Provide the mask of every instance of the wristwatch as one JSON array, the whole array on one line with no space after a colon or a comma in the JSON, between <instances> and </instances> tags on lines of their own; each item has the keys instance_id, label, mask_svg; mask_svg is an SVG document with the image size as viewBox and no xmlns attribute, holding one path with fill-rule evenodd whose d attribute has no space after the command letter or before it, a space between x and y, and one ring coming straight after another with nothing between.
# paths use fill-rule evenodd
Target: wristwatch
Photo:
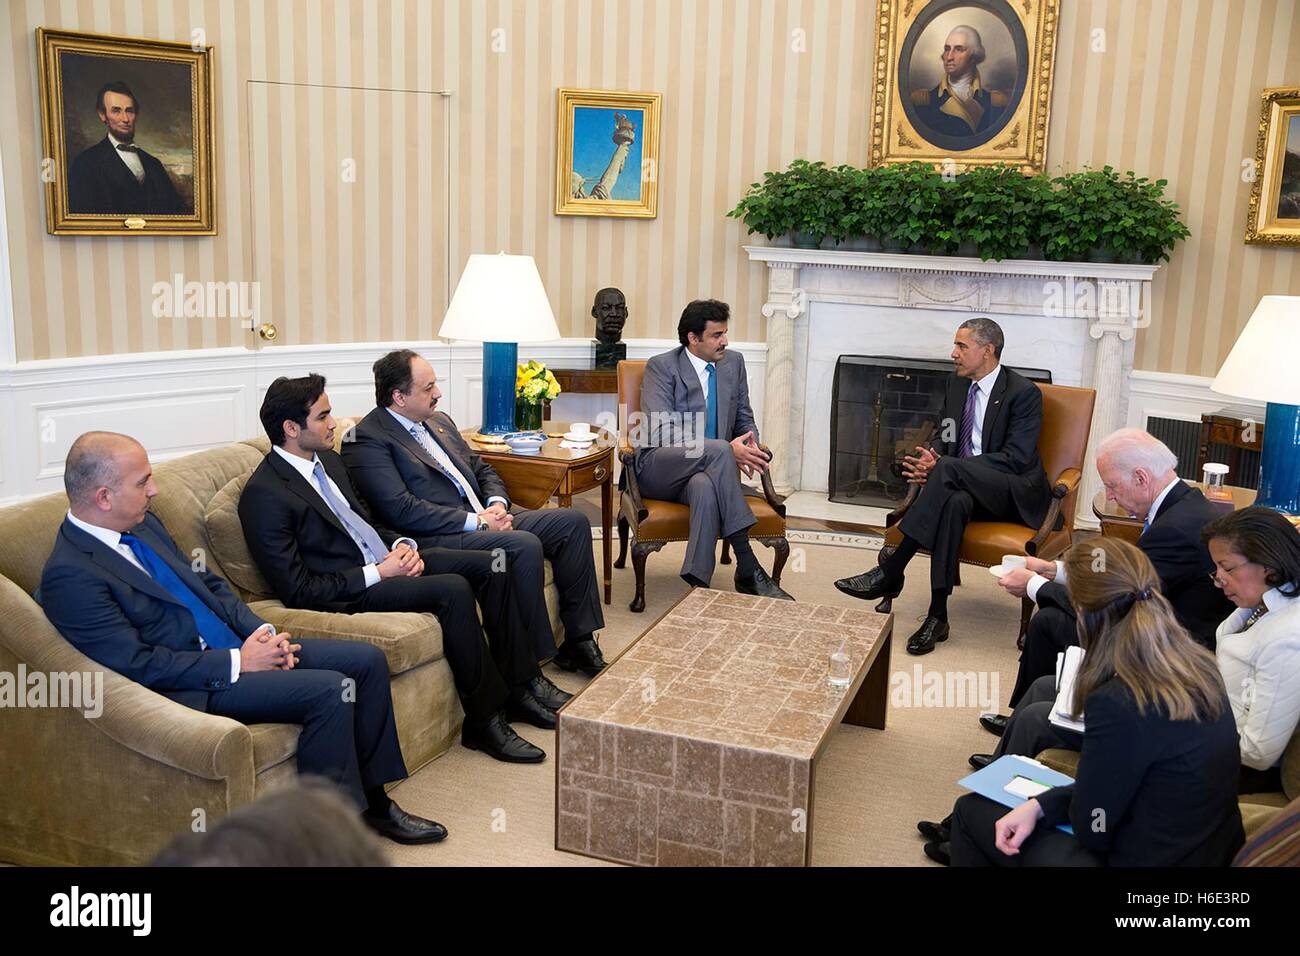
<instances>
[{"instance_id":1,"label":"wristwatch","mask_svg":"<svg viewBox=\"0 0 1300 956\"><path fill-rule=\"evenodd\" d=\"M481 532L489 530L489 523L480 515L478 519L477 531Z\"/></svg>"}]
</instances>

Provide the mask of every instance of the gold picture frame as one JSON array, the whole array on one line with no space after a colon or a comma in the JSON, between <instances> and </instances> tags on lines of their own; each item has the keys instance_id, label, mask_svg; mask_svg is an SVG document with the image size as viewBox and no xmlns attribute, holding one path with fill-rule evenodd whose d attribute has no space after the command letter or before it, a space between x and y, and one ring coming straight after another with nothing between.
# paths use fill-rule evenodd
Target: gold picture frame
<instances>
[{"instance_id":1,"label":"gold picture frame","mask_svg":"<svg viewBox=\"0 0 1300 956\"><path fill-rule=\"evenodd\" d=\"M1255 174L1250 193L1245 241L1249 243L1292 245L1300 245L1300 87L1264 88L1258 130Z\"/></svg>"},{"instance_id":2,"label":"gold picture frame","mask_svg":"<svg viewBox=\"0 0 1300 956\"><path fill-rule=\"evenodd\" d=\"M557 92L556 215L605 216L632 218L655 218L657 214L661 94L560 88Z\"/></svg>"},{"instance_id":3,"label":"gold picture frame","mask_svg":"<svg viewBox=\"0 0 1300 956\"><path fill-rule=\"evenodd\" d=\"M1060 0L879 0L875 34L876 48L870 165L916 161L958 167L1004 163L1017 166L1025 173L1040 173L1044 168Z\"/></svg>"},{"instance_id":4,"label":"gold picture frame","mask_svg":"<svg viewBox=\"0 0 1300 956\"><path fill-rule=\"evenodd\" d=\"M149 39L42 29L36 31L44 154L42 177L46 184L46 229L52 235L216 235L212 47Z\"/></svg>"}]
</instances>

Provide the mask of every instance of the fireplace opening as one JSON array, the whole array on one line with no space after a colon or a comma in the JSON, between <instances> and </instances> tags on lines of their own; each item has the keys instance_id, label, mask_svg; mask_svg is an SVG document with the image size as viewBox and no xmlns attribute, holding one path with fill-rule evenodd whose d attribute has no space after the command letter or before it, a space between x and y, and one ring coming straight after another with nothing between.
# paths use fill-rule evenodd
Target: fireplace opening
<instances>
[{"instance_id":1,"label":"fireplace opening","mask_svg":"<svg viewBox=\"0 0 1300 956\"><path fill-rule=\"evenodd\" d=\"M837 360L832 387L829 492L830 501L893 509L906 496L908 485L902 471L902 458L911 453L937 422L942 409L944 385L953 368L951 360L935 361L883 356L841 355ZM1051 373L1045 369L1014 369L1032 381L1052 382Z\"/></svg>"}]
</instances>

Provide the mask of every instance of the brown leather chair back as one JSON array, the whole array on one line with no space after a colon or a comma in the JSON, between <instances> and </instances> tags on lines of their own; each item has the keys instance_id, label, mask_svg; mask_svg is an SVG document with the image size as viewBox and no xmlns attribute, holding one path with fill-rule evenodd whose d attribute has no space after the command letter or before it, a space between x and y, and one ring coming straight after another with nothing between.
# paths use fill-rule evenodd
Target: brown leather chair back
<instances>
[{"instance_id":1,"label":"brown leather chair back","mask_svg":"<svg viewBox=\"0 0 1300 956\"><path fill-rule=\"evenodd\" d=\"M1065 469L1076 468L1082 470L1089 437L1096 395L1093 389L1038 383L1043 399L1043 420L1038 443L1038 450L1049 482L1053 482Z\"/></svg>"},{"instance_id":2,"label":"brown leather chair back","mask_svg":"<svg viewBox=\"0 0 1300 956\"><path fill-rule=\"evenodd\" d=\"M620 360L617 366L617 388L620 418L619 422L620 442L620 450L625 451L631 450L626 438L628 434L627 417L640 410L640 393L646 365L645 360Z\"/></svg>"}]
</instances>

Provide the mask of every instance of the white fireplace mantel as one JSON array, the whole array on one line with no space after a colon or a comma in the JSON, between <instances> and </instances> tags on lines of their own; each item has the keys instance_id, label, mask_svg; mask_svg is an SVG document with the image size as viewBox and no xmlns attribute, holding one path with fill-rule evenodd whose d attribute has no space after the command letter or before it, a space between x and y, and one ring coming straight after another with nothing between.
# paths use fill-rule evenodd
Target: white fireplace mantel
<instances>
[{"instance_id":1,"label":"white fireplace mantel","mask_svg":"<svg viewBox=\"0 0 1300 956\"><path fill-rule=\"evenodd\" d=\"M829 382L820 380L825 363L818 364L818 341L810 324L817 305L828 318L821 334L835 335L831 350L873 349L872 354L895 354L919 358L946 358L956 324L937 313L952 312L986 315L999 321L1006 331L1008 363L1051 368L1055 382L1095 388L1097 395L1078 523L1096 526L1088 504L1101 485L1091 464L1095 442L1124 423L1135 333L1150 323L1150 285L1159 265L1021 260L984 261L974 258L746 245L750 259L768 266L768 292L761 312L767 319L768 364L765 397L764 439L774 452L773 478L779 493L808 488L823 490L816 484L817 470L829 466L829 420L819 418L829 407ZM911 316L899 316L899 309L915 310Z\"/></svg>"}]
</instances>

